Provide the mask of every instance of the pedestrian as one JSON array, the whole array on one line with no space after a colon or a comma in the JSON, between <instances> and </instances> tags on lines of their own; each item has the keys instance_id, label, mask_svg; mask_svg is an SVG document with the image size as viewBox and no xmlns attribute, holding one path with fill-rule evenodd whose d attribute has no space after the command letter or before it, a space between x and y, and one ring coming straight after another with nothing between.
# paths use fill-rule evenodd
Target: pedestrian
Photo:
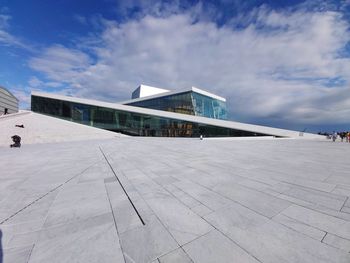
<instances>
[{"instance_id":1,"label":"pedestrian","mask_svg":"<svg viewBox=\"0 0 350 263\"><path fill-rule=\"evenodd\" d=\"M334 142L335 142L337 138L337 134L334 130L332 136L333 143Z\"/></svg>"},{"instance_id":2,"label":"pedestrian","mask_svg":"<svg viewBox=\"0 0 350 263\"><path fill-rule=\"evenodd\" d=\"M350 130L347 134L347 142L349 142L350 144Z\"/></svg>"},{"instance_id":3,"label":"pedestrian","mask_svg":"<svg viewBox=\"0 0 350 263\"><path fill-rule=\"evenodd\" d=\"M21 147L21 137L17 135L15 135L10 138L12 139L14 143L10 145L11 148L16 147Z\"/></svg>"}]
</instances>

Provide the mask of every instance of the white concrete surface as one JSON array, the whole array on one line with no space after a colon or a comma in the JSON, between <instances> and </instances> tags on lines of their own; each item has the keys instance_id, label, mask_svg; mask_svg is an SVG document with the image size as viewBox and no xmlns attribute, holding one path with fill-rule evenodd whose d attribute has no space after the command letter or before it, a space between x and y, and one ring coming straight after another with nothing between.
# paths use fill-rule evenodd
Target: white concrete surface
<instances>
[{"instance_id":1,"label":"white concrete surface","mask_svg":"<svg viewBox=\"0 0 350 263\"><path fill-rule=\"evenodd\" d=\"M153 262L170 263L193 262L197 263L248 262L279 263L283 262L350 263L350 163L347 158L350 154L350 144L318 140L209 140L170 138L109 137L108 138L49 143L24 143L20 149L0 147L0 213L1 247L4 263L39 262ZM57 133L64 133L62 128Z\"/></svg>"},{"instance_id":2,"label":"white concrete surface","mask_svg":"<svg viewBox=\"0 0 350 263\"><path fill-rule=\"evenodd\" d=\"M120 134L92 127L50 117L40 114L34 113L30 111L22 111L19 113L0 116L0 147L7 147L13 143L10 137L16 134L22 137L22 144L44 143L55 142L71 141L93 139L112 138L124 136ZM25 128L16 127L15 125L21 125L23 124Z\"/></svg>"}]
</instances>

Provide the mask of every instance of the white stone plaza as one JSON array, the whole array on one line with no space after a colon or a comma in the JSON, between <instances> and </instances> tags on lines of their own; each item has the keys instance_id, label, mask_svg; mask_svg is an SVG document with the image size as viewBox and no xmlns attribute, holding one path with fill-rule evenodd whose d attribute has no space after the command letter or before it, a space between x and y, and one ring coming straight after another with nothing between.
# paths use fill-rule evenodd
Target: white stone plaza
<instances>
[{"instance_id":1,"label":"white stone plaza","mask_svg":"<svg viewBox=\"0 0 350 263\"><path fill-rule=\"evenodd\" d=\"M106 131L29 112L0 118L0 204L1 256L4 263L71 262L115 262L142 263L150 262L241 263L246 262L279 263L283 262L350 263L350 143L330 142L326 139L227 138L223 139L128 137ZM17 133L22 137L22 148L9 148L10 136ZM15 124L23 124L25 128L14 128Z\"/></svg>"}]
</instances>

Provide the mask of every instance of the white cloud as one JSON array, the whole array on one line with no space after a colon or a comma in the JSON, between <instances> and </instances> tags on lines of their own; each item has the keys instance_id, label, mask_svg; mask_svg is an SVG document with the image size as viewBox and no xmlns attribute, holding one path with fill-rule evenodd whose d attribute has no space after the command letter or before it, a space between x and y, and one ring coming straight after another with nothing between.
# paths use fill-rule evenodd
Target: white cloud
<instances>
[{"instance_id":1,"label":"white cloud","mask_svg":"<svg viewBox=\"0 0 350 263\"><path fill-rule=\"evenodd\" d=\"M12 86L11 91L14 95L19 101L19 105L20 109L24 109L26 110L30 109L30 89L29 87L17 86Z\"/></svg>"},{"instance_id":2,"label":"white cloud","mask_svg":"<svg viewBox=\"0 0 350 263\"><path fill-rule=\"evenodd\" d=\"M11 16L3 14L0 13L0 29L3 29L8 27L9 25L8 23L11 18Z\"/></svg>"},{"instance_id":3,"label":"white cloud","mask_svg":"<svg viewBox=\"0 0 350 263\"><path fill-rule=\"evenodd\" d=\"M31 51L31 47L9 32L9 27L10 29L9 22L12 17L5 13L1 13L4 11L8 12L6 8L2 8L0 11L0 45L16 47L23 48Z\"/></svg>"},{"instance_id":4,"label":"white cloud","mask_svg":"<svg viewBox=\"0 0 350 263\"><path fill-rule=\"evenodd\" d=\"M82 52L78 50L73 49L69 49L60 45L55 45L51 47L44 50L42 54L38 57L32 58L29 63L30 67L35 70L46 74L47 78L56 82L67 83L73 86L79 88L82 75L84 75L91 66L89 56ZM36 85L40 84L37 78L32 78L31 81Z\"/></svg>"},{"instance_id":5,"label":"white cloud","mask_svg":"<svg viewBox=\"0 0 350 263\"><path fill-rule=\"evenodd\" d=\"M88 24L88 20L84 16L76 14L76 15L73 16L73 19L79 23L83 25L87 25Z\"/></svg>"},{"instance_id":6,"label":"white cloud","mask_svg":"<svg viewBox=\"0 0 350 263\"><path fill-rule=\"evenodd\" d=\"M32 68L46 75L48 81L61 82L69 86L71 92L78 96L115 101L127 99L131 92L140 83L172 89L196 86L218 94L228 98L231 116L234 119L250 121L261 119L300 123L322 123L326 122L341 123L348 122L350 114L350 90L348 84L350 76L350 58L340 56L339 53L350 39L348 32L348 24L338 12L275 11L262 8L254 12L258 22L248 24L246 28L238 29L228 26L218 27L213 23L201 20L195 22L191 12L159 17L149 16L119 24L111 21L105 23L104 31L98 38L99 46L90 46L90 53L57 45L49 47L39 56L32 58L29 64ZM332 87L332 84L336 78L343 80Z\"/></svg>"},{"instance_id":7,"label":"white cloud","mask_svg":"<svg viewBox=\"0 0 350 263\"><path fill-rule=\"evenodd\" d=\"M44 82L40 80L36 77L32 77L28 82L28 83L30 86L35 88L38 87L42 86Z\"/></svg>"},{"instance_id":8,"label":"white cloud","mask_svg":"<svg viewBox=\"0 0 350 263\"><path fill-rule=\"evenodd\" d=\"M11 44L18 45L19 43L19 41L7 31L9 27L9 21L11 18L11 16L3 14L0 13L0 44L5 45L13 45Z\"/></svg>"},{"instance_id":9,"label":"white cloud","mask_svg":"<svg viewBox=\"0 0 350 263\"><path fill-rule=\"evenodd\" d=\"M52 82L54 81L48 82L44 82L36 77L34 76L33 78L32 76L28 82L29 86L35 88L42 88L46 87L53 88L57 88L62 87L62 83L58 82Z\"/></svg>"}]
</instances>

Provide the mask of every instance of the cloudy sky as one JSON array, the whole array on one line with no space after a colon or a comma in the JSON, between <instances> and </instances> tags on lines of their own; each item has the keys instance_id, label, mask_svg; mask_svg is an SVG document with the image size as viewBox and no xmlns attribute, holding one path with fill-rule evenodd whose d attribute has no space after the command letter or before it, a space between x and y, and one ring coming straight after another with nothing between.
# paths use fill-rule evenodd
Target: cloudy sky
<instances>
[{"instance_id":1,"label":"cloudy sky","mask_svg":"<svg viewBox=\"0 0 350 263\"><path fill-rule=\"evenodd\" d=\"M309 131L330 131L334 129L350 129L350 1L306 1L290 0L278 1L246 0L177 1L107 0L58 0L54 1L40 0L0 0L0 85L7 87L20 99L22 108L30 108L30 91L36 90L114 102L129 99L131 93L140 83L173 90L194 86L227 98L230 119L244 122Z\"/></svg>"}]
</instances>

